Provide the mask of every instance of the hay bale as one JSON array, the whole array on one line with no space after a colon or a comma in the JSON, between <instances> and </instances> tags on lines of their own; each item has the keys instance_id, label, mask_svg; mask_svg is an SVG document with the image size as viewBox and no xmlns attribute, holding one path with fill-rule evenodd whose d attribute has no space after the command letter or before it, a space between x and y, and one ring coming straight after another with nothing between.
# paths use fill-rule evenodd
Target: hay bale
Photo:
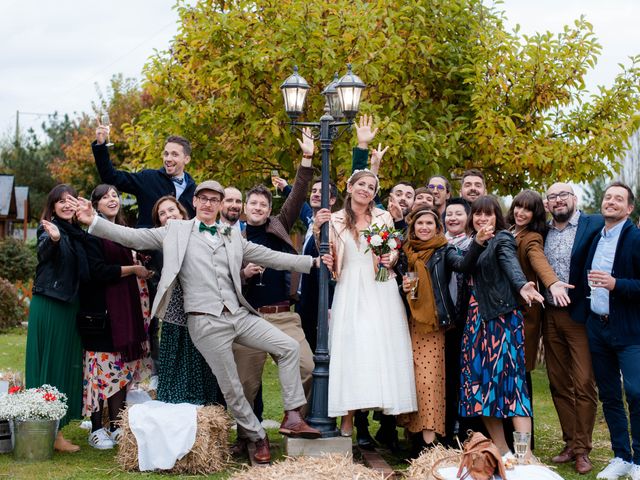
<instances>
[{"instance_id":1,"label":"hay bale","mask_svg":"<svg viewBox=\"0 0 640 480\"><path fill-rule=\"evenodd\" d=\"M433 474L433 467L437 461L436 472L440 468L453 466L458 467L461 459L462 451L458 449L454 449L446 448L441 445L438 445L432 448L424 450L418 458L412 461L410 466L406 472L406 480L439 480L439 478Z\"/></svg>"},{"instance_id":2,"label":"hay bale","mask_svg":"<svg viewBox=\"0 0 640 480\"><path fill-rule=\"evenodd\" d=\"M338 454L330 454L319 457L303 457L287 458L267 467L253 467L237 473L230 478L230 480L343 480L347 479L366 480L384 480L385 478L382 473L352 462L351 457Z\"/></svg>"},{"instance_id":3,"label":"hay bale","mask_svg":"<svg viewBox=\"0 0 640 480\"><path fill-rule=\"evenodd\" d=\"M176 463L171 470L163 470L162 473L185 474L209 474L224 470L230 463L230 454L228 444L229 432L232 422L224 408L220 406L204 406L197 409L197 428L195 441L191 451ZM119 464L125 471L138 471L138 453L136 439L130 428L128 420L128 406L121 414L122 419L121 426L123 432L116 457Z\"/></svg>"}]
</instances>

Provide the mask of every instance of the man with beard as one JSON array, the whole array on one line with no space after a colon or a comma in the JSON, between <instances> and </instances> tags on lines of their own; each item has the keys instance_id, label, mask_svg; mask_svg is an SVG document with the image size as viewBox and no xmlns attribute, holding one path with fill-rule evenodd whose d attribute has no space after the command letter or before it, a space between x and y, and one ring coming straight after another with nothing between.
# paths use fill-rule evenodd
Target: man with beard
<instances>
[{"instance_id":1,"label":"man with beard","mask_svg":"<svg viewBox=\"0 0 640 480\"><path fill-rule=\"evenodd\" d=\"M438 211L441 218L443 218L446 207L446 201L451 197L450 185L449 181L444 176L436 175L430 178L427 184L427 188L433 194L433 205Z\"/></svg>"},{"instance_id":2,"label":"man with beard","mask_svg":"<svg viewBox=\"0 0 640 480\"><path fill-rule=\"evenodd\" d=\"M245 222L239 221L242 210L243 203L242 198L242 193L236 188L232 186L224 188L225 195L221 205L220 216L220 222L240 229L240 231L244 231L245 227Z\"/></svg>"},{"instance_id":3,"label":"man with beard","mask_svg":"<svg viewBox=\"0 0 640 480\"><path fill-rule=\"evenodd\" d=\"M305 336L311 348L315 352L317 340L317 325L319 294L319 269L313 267L308 274L302 274L300 280L298 291L299 297L299 302L296 306L296 311L300 316ZM321 188L322 184L320 179L316 179L312 186L309 202L313 215L304 238L302 250L302 255L311 255L312 251L316 257L319 252L313 233L313 223L326 223L331 218L331 210L337 199L337 186L331 181L329 185L329 209L321 209ZM329 307L332 302L334 284L330 283L329 290Z\"/></svg>"},{"instance_id":4,"label":"man with beard","mask_svg":"<svg viewBox=\"0 0 640 480\"><path fill-rule=\"evenodd\" d=\"M620 182L613 182L605 190L600 210L606 223L600 235L594 239L586 263L591 272L583 275L582 284L591 283L590 303L585 305L586 324L597 386L609 432L614 456L606 468L596 476L600 479L615 479L628 474L632 480L640 480L640 384L638 380L640 374L640 232L628 218L634 207L634 194L628 186ZM629 420L626 414L622 391L622 385L629 410Z\"/></svg>"},{"instance_id":5,"label":"man with beard","mask_svg":"<svg viewBox=\"0 0 640 480\"><path fill-rule=\"evenodd\" d=\"M486 187L483 173L477 169L469 169L463 173L461 181L461 197L471 204L478 198L481 196L486 195Z\"/></svg>"},{"instance_id":6,"label":"man with beard","mask_svg":"<svg viewBox=\"0 0 640 480\"><path fill-rule=\"evenodd\" d=\"M586 330L585 299L587 293L581 280L583 276L590 245L602 229L604 222L601 215L588 215L576 209L577 200L571 186L565 183L554 183L548 190L546 196L548 208L552 218L544 249L550 265L560 280L576 287L568 292L572 303L566 307L555 306L550 292L546 291L547 306L543 323L544 348L551 393L563 433L564 449L551 460L556 463L565 463L575 461L575 468L578 473L585 474L593 468L588 455L592 448L592 436L595 420L597 401L595 384Z\"/></svg>"}]
</instances>

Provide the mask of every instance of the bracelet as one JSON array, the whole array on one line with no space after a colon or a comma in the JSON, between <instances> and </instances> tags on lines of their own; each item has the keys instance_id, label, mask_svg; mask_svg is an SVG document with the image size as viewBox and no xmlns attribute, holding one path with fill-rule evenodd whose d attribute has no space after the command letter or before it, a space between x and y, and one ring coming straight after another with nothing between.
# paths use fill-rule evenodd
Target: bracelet
<instances>
[{"instance_id":1,"label":"bracelet","mask_svg":"<svg viewBox=\"0 0 640 480\"><path fill-rule=\"evenodd\" d=\"M303 154L302 158L303 157L305 159L310 159L314 156L311 154Z\"/></svg>"}]
</instances>

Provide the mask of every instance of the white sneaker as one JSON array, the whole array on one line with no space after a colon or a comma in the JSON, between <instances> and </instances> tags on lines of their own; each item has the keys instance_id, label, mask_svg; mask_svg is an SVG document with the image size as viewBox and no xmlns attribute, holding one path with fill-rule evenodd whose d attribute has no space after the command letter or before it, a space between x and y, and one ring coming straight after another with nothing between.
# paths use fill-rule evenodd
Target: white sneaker
<instances>
[{"instance_id":1,"label":"white sneaker","mask_svg":"<svg viewBox=\"0 0 640 480\"><path fill-rule=\"evenodd\" d=\"M109 436L106 430L103 428L90 433L88 440L89 445L97 449L103 450L108 449L112 449L115 445L113 441Z\"/></svg>"},{"instance_id":2,"label":"white sneaker","mask_svg":"<svg viewBox=\"0 0 640 480\"><path fill-rule=\"evenodd\" d=\"M121 428L117 428L117 429L109 434L111 439L114 443L115 444L119 444L122 436L122 430Z\"/></svg>"},{"instance_id":3,"label":"white sneaker","mask_svg":"<svg viewBox=\"0 0 640 480\"><path fill-rule=\"evenodd\" d=\"M629 473L631 480L640 480L640 465L636 464L633 464L631 469Z\"/></svg>"},{"instance_id":4,"label":"white sneaker","mask_svg":"<svg viewBox=\"0 0 640 480\"><path fill-rule=\"evenodd\" d=\"M616 457L610 460L608 465L602 471L597 474L597 479L612 480L616 480L622 476L628 475L631 472L634 465L618 457Z\"/></svg>"},{"instance_id":5,"label":"white sneaker","mask_svg":"<svg viewBox=\"0 0 640 480\"><path fill-rule=\"evenodd\" d=\"M81 422L79 426L81 429L88 430L90 431L92 427L91 421L89 420L85 420Z\"/></svg>"}]
</instances>

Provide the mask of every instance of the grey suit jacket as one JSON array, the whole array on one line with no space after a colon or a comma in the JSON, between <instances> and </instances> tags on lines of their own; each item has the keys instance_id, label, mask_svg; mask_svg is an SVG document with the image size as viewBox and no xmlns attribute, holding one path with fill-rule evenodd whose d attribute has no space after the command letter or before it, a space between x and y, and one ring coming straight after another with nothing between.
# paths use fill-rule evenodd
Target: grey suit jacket
<instances>
[{"instance_id":1,"label":"grey suit jacket","mask_svg":"<svg viewBox=\"0 0 640 480\"><path fill-rule=\"evenodd\" d=\"M129 248L140 250L162 250L164 258L163 268L151 314L163 319L189 243L195 219L189 220L169 220L165 227L146 229L136 229L118 225L97 216L96 222L89 229L90 234L111 240ZM265 267L281 270L291 270L305 273L309 272L313 262L312 257L278 252L250 242L243 238L239 230L231 227L229 235L221 235L225 247L236 294L240 303L254 314L258 314L242 295L240 273L243 261L255 263ZM219 290L210 293L216 298L220 297Z\"/></svg>"}]
</instances>

